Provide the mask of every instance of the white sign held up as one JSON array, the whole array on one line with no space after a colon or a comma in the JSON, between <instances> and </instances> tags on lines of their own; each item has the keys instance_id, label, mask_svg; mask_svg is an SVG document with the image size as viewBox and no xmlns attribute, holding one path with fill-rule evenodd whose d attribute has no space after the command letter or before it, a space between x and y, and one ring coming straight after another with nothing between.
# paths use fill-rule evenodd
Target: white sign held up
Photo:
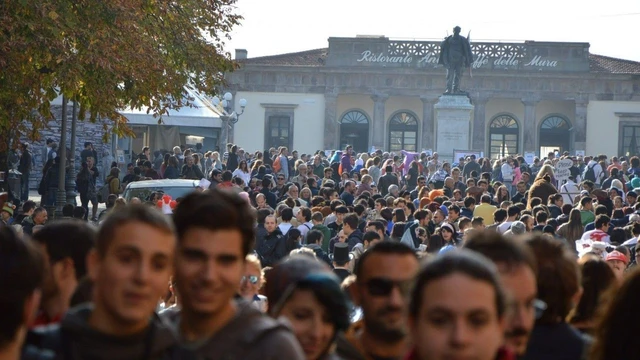
<instances>
[{"instance_id":1,"label":"white sign held up","mask_svg":"<svg viewBox=\"0 0 640 360\"><path fill-rule=\"evenodd\" d=\"M571 174L570 169L573 165L573 160L571 159L564 159L559 161L556 165L555 172L555 176L556 180L560 181L567 180Z\"/></svg>"}]
</instances>

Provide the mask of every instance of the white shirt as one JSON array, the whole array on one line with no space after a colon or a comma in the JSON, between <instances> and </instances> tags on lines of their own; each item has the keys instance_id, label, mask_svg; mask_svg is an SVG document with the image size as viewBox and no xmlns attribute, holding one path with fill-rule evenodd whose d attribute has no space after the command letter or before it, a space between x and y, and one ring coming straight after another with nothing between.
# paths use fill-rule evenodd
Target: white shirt
<instances>
[{"instance_id":1,"label":"white shirt","mask_svg":"<svg viewBox=\"0 0 640 360\"><path fill-rule=\"evenodd\" d=\"M580 240L584 240L601 241L606 243L610 243L610 236L601 230L599 229L596 229L585 232Z\"/></svg>"},{"instance_id":2,"label":"white shirt","mask_svg":"<svg viewBox=\"0 0 640 360\"><path fill-rule=\"evenodd\" d=\"M501 166L501 168L502 176L504 181L511 181L513 180L514 172L513 168L510 164L506 163Z\"/></svg>"},{"instance_id":3,"label":"white shirt","mask_svg":"<svg viewBox=\"0 0 640 360\"><path fill-rule=\"evenodd\" d=\"M572 180L568 180L565 184L561 186L561 194L563 198L564 203L571 204L575 203L574 202L575 197L580 194L580 189L578 185L574 182Z\"/></svg>"},{"instance_id":4,"label":"white shirt","mask_svg":"<svg viewBox=\"0 0 640 360\"><path fill-rule=\"evenodd\" d=\"M595 175L595 180L596 178L595 184L601 184L603 172L602 167L596 161L592 160L586 166L582 175L583 179L584 179L587 170L592 167Z\"/></svg>"},{"instance_id":5,"label":"white shirt","mask_svg":"<svg viewBox=\"0 0 640 360\"><path fill-rule=\"evenodd\" d=\"M283 222L277 226L279 227L279 228L283 235L287 233L290 229L292 226L292 224L291 223L287 223Z\"/></svg>"},{"instance_id":6,"label":"white shirt","mask_svg":"<svg viewBox=\"0 0 640 360\"><path fill-rule=\"evenodd\" d=\"M302 233L300 234L304 237L313 227L313 223L309 222L307 222L298 226L297 229Z\"/></svg>"},{"instance_id":7,"label":"white shirt","mask_svg":"<svg viewBox=\"0 0 640 360\"><path fill-rule=\"evenodd\" d=\"M511 221L506 221L502 223L497 227L499 233L502 234L503 234L508 230L509 230L512 223Z\"/></svg>"}]
</instances>

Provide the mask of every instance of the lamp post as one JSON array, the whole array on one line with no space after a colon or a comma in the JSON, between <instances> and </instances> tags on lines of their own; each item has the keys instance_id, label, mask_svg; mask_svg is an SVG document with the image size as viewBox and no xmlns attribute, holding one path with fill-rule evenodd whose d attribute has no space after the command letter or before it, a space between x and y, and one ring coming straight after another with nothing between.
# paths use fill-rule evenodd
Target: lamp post
<instances>
[{"instance_id":1,"label":"lamp post","mask_svg":"<svg viewBox=\"0 0 640 360\"><path fill-rule=\"evenodd\" d=\"M212 100L214 106L222 113L220 116L222 126L219 143L220 151L225 151L229 138L229 130L231 126L239 121L239 117L243 114L247 103L247 99L240 99L238 103L241 109L240 112L233 111L233 96L230 92L226 92L221 99L216 96Z\"/></svg>"}]
</instances>

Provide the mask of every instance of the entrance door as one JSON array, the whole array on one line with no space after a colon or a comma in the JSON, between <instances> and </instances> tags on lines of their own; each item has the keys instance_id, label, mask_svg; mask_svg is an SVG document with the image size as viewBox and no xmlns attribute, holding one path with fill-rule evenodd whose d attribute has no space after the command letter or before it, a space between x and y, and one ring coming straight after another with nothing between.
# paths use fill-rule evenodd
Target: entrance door
<instances>
[{"instance_id":1,"label":"entrance door","mask_svg":"<svg viewBox=\"0 0 640 360\"><path fill-rule=\"evenodd\" d=\"M516 154L518 152L519 142L519 128L515 119L508 115L500 115L493 119L490 124L490 158L494 159Z\"/></svg>"},{"instance_id":2,"label":"entrance door","mask_svg":"<svg viewBox=\"0 0 640 360\"><path fill-rule=\"evenodd\" d=\"M560 154L565 151L570 151L571 138L571 134L569 130L570 126L567 120L558 116L549 116L541 123L539 138L540 156L545 156L550 152L557 150Z\"/></svg>"},{"instance_id":3,"label":"entrance door","mask_svg":"<svg viewBox=\"0 0 640 360\"><path fill-rule=\"evenodd\" d=\"M355 152L359 153L368 152L369 136L369 122L367 116L361 111L354 110L346 113L340 120L340 149L345 149L347 145L352 145Z\"/></svg>"}]
</instances>

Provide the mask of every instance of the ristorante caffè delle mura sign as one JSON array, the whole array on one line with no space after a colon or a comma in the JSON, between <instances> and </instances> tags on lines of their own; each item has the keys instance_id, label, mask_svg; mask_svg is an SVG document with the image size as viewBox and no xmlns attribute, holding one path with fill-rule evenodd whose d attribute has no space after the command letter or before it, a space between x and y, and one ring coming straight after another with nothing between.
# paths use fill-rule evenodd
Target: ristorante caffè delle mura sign
<instances>
[{"instance_id":1,"label":"ristorante caff\u00e8 delle mura sign","mask_svg":"<svg viewBox=\"0 0 640 360\"><path fill-rule=\"evenodd\" d=\"M499 70L503 69L556 70L562 65L562 60L554 57L535 54L531 54L526 44L510 43L472 43L473 61L471 65L472 69L492 69ZM378 64L383 66L390 65L412 67L438 67L438 54L439 42L398 42L390 41L387 51L381 51L365 50L360 53L357 59L358 64Z\"/></svg>"}]
</instances>

